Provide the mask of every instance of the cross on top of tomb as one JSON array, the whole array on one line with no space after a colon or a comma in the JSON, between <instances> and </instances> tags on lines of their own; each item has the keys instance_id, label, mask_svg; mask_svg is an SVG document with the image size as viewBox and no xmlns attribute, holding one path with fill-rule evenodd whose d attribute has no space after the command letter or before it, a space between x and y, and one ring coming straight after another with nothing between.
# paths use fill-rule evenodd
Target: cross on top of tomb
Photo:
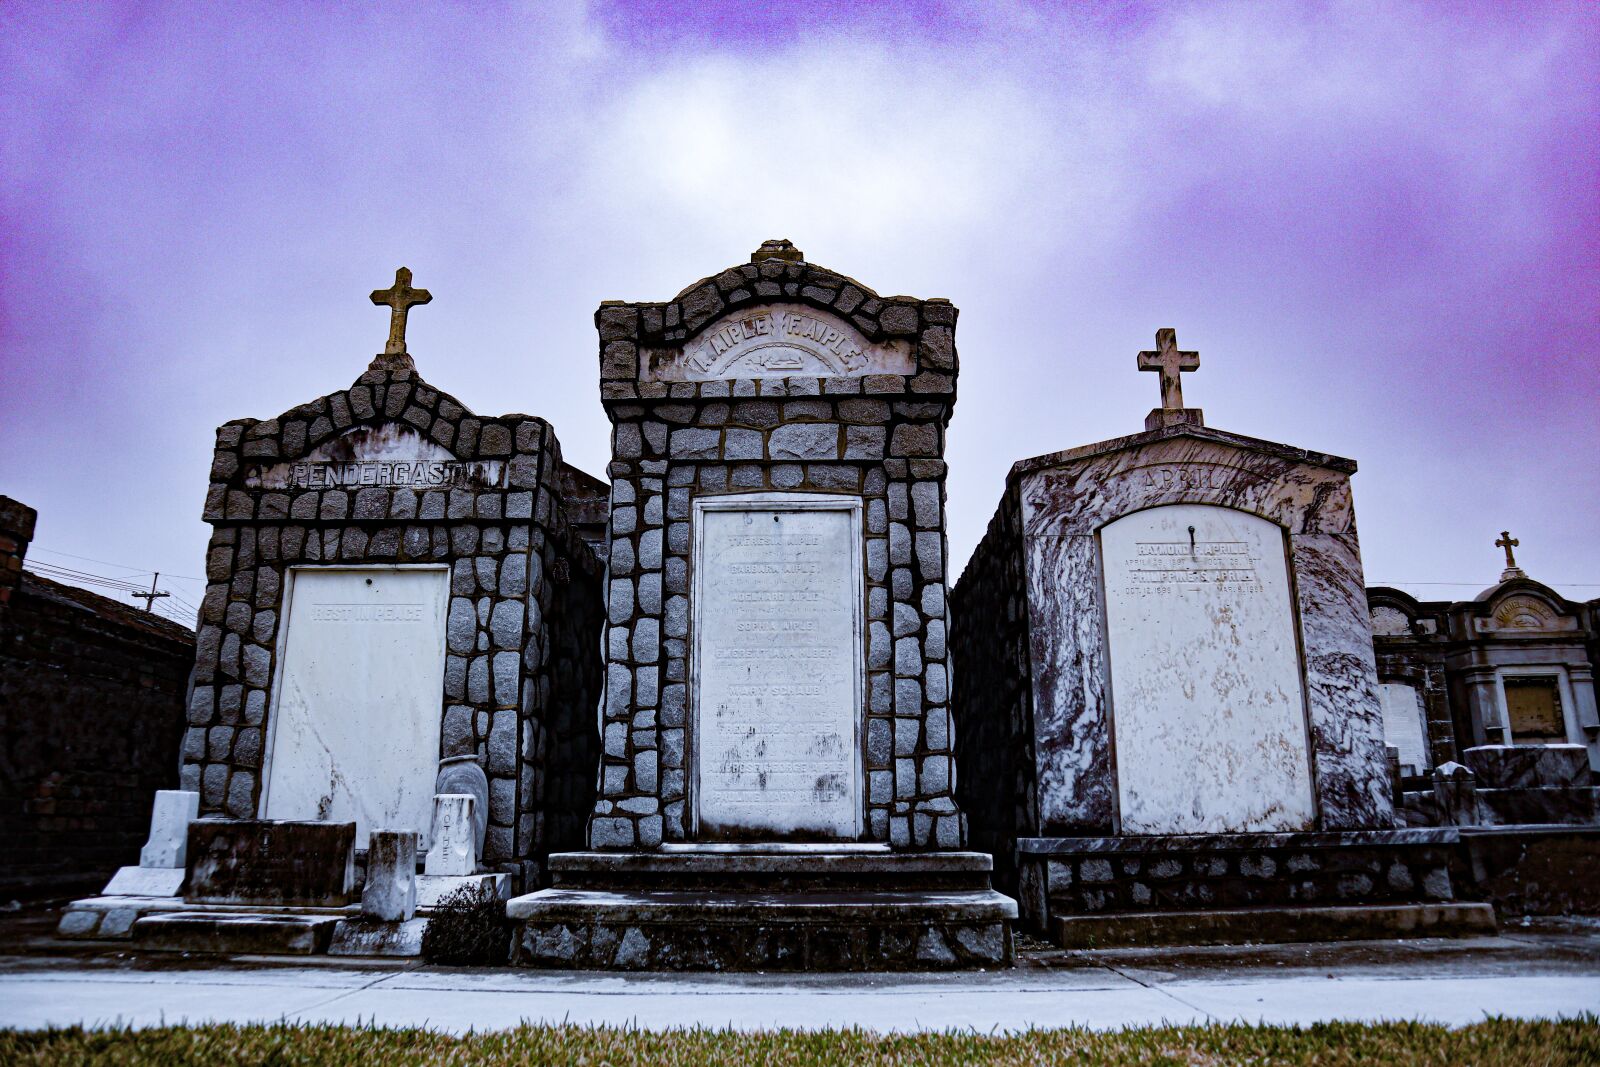
<instances>
[{"instance_id":1,"label":"cross on top of tomb","mask_svg":"<svg viewBox=\"0 0 1600 1067\"><path fill-rule=\"evenodd\" d=\"M1513 549L1520 545L1520 540L1511 537L1508 531L1502 531L1501 537L1494 542L1496 546L1504 549L1506 560L1506 567L1500 578L1502 582L1518 578L1526 578L1525 572L1517 566L1514 556Z\"/></svg>"},{"instance_id":2,"label":"cross on top of tomb","mask_svg":"<svg viewBox=\"0 0 1600 1067\"><path fill-rule=\"evenodd\" d=\"M413 306L431 302L431 293L424 289L416 289L411 286L412 272L406 267L397 268L394 285L387 290L373 290L370 297L374 305L391 307L391 319L389 336L384 354L388 356L408 355L405 337L408 311Z\"/></svg>"},{"instance_id":3,"label":"cross on top of tomb","mask_svg":"<svg viewBox=\"0 0 1600 1067\"><path fill-rule=\"evenodd\" d=\"M1139 351L1137 364L1140 371L1160 372L1162 406L1152 411L1146 420L1146 429L1156 429L1164 426L1184 424L1203 425L1200 409L1188 409L1184 407L1181 377L1182 372L1198 370L1200 363L1198 351L1182 351L1177 348L1175 329L1170 328L1158 329L1156 336L1156 351Z\"/></svg>"}]
</instances>

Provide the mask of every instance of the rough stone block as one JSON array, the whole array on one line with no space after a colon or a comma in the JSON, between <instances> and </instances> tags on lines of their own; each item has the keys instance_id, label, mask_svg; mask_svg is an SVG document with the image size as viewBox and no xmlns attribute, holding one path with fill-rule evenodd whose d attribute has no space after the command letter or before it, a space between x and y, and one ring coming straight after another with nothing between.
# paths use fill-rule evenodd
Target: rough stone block
<instances>
[{"instance_id":1,"label":"rough stone block","mask_svg":"<svg viewBox=\"0 0 1600 1067\"><path fill-rule=\"evenodd\" d=\"M189 823L187 901L197 903L339 907L349 903L354 877L355 823L292 822L256 820L199 820Z\"/></svg>"},{"instance_id":2,"label":"rough stone block","mask_svg":"<svg viewBox=\"0 0 1600 1067\"><path fill-rule=\"evenodd\" d=\"M412 918L416 909L416 876L418 837L417 831L379 829L371 832L367 856L366 880L362 895L361 908L363 916L382 922L403 922Z\"/></svg>"}]
</instances>

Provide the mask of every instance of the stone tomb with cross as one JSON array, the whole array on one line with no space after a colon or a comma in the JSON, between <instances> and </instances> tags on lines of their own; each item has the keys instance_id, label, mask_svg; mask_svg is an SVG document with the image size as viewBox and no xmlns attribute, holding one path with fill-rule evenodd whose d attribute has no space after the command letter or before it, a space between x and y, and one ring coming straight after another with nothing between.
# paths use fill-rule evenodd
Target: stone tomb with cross
<instances>
[{"instance_id":1,"label":"stone tomb with cross","mask_svg":"<svg viewBox=\"0 0 1600 1067\"><path fill-rule=\"evenodd\" d=\"M230 819L242 828L208 836L200 851L250 893L238 901L353 907L360 877L339 890L341 870L315 900L301 900L271 872L299 863L292 854L322 824L353 826L349 841L359 858L377 830L418 835L417 857L434 848L436 794L456 795L470 814L471 871L450 865L451 878L491 871L517 889L539 885L546 854L583 844L599 741L592 714L599 687L600 567L590 549L568 526L562 486L570 482L554 430L544 419L522 415L480 417L418 376L405 339L407 310L432 299L401 268L393 287L372 293L373 303L392 309L388 344L356 382L269 419L230 421L218 430L203 518L212 526L181 769L182 787L198 795L199 827ZM185 893L191 905L228 899L232 889L202 887L192 846Z\"/></svg>"},{"instance_id":2,"label":"stone tomb with cross","mask_svg":"<svg viewBox=\"0 0 1600 1067\"><path fill-rule=\"evenodd\" d=\"M1400 590L1381 586L1367 591L1389 739L1401 752L1403 800L1398 814L1407 825L1520 826L1592 826L1600 823L1600 718L1597 712L1592 653L1597 631L1592 611L1528 576L1513 556L1521 540L1504 531L1493 543L1506 554L1500 580L1471 600L1422 602Z\"/></svg>"},{"instance_id":3,"label":"stone tomb with cross","mask_svg":"<svg viewBox=\"0 0 1600 1067\"><path fill-rule=\"evenodd\" d=\"M974 844L999 856L1002 889L1015 886L1027 921L1067 944L1153 936L1159 927L1228 936L1228 909L1362 904L1347 920L1355 932L1422 926L1420 907L1435 921L1480 922L1482 914L1435 908L1451 898L1442 831L1393 832L1392 801L1349 481L1354 462L1206 427L1199 410L1183 406L1180 374L1199 368L1198 353L1178 350L1175 331L1163 329L1137 366L1160 374L1163 405L1149 414L1144 432L1015 463L1000 505L951 598L958 740L964 771L956 797L969 817Z\"/></svg>"},{"instance_id":4,"label":"stone tomb with cross","mask_svg":"<svg viewBox=\"0 0 1600 1067\"><path fill-rule=\"evenodd\" d=\"M940 968L988 965L1009 960L1013 902L989 889L989 857L965 851L965 822L956 802L947 646L944 440L956 388L955 309L947 301L878 296L861 283L810 263L788 241L768 241L745 263L695 283L666 303L604 303L598 311L602 400L613 425L602 760L587 852L551 858L552 889L511 901L507 912L524 924L515 955L525 965L633 969L804 969Z\"/></svg>"}]
</instances>

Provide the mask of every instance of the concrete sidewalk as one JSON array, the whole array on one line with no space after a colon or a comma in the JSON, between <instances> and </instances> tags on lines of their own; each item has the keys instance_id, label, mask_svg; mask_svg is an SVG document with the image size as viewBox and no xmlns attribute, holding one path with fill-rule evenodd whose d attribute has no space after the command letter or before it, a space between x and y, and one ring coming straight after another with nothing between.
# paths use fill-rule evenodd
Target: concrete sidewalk
<instances>
[{"instance_id":1,"label":"concrete sidewalk","mask_svg":"<svg viewBox=\"0 0 1600 1067\"><path fill-rule=\"evenodd\" d=\"M0 1024L7 1027L273 1021L424 1026L456 1033L534 1022L646 1027L831 1028L857 1026L881 1031L972 1030L983 1032L1077 1025L1098 1028L1232 1021L1305 1024L1321 1021L1414 1019L1462 1025L1493 1015L1541 1019L1600 1011L1600 930L1581 926L1460 941L1423 941L1026 954L1021 966L1008 971L957 975L610 975L341 963L287 964L242 958L201 964L166 958L19 956L0 959Z\"/></svg>"}]
</instances>

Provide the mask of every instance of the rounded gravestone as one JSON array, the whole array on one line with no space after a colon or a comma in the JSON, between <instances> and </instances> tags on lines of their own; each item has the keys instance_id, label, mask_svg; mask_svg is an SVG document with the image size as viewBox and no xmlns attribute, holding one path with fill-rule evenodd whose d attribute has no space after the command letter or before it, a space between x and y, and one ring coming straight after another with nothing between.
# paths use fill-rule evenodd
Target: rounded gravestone
<instances>
[{"instance_id":1,"label":"rounded gravestone","mask_svg":"<svg viewBox=\"0 0 1600 1067\"><path fill-rule=\"evenodd\" d=\"M481 859L484 850L488 818L489 790L487 777L475 755L465 755L440 760L438 774L436 778L435 794L466 794L476 798L474 809L475 835L477 855Z\"/></svg>"}]
</instances>

